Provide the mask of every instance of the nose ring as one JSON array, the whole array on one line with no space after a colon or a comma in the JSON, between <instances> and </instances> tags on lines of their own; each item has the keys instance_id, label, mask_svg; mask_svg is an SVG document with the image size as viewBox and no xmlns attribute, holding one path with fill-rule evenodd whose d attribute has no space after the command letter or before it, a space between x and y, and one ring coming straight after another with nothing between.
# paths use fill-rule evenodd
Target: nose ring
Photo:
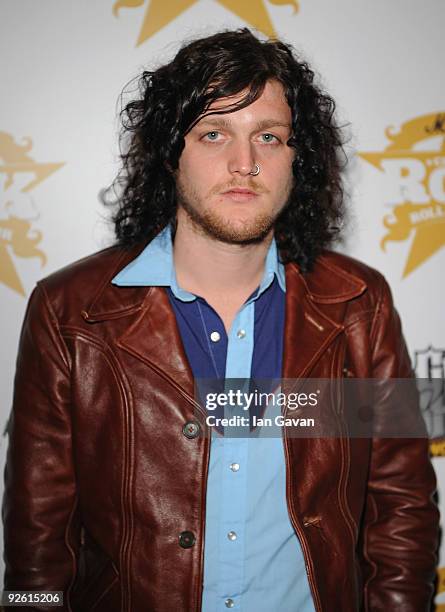
<instances>
[{"instance_id":1,"label":"nose ring","mask_svg":"<svg viewBox=\"0 0 445 612\"><path fill-rule=\"evenodd\" d=\"M249 173L249 174L253 176L257 176L259 174L260 170L260 166L257 164L254 165L254 170Z\"/></svg>"}]
</instances>

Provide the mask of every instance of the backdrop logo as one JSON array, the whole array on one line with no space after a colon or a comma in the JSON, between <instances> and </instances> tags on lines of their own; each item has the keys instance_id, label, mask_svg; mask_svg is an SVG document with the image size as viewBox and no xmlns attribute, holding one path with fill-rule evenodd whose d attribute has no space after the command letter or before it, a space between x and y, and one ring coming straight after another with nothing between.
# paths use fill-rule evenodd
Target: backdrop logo
<instances>
[{"instance_id":1,"label":"backdrop logo","mask_svg":"<svg viewBox=\"0 0 445 612\"><path fill-rule=\"evenodd\" d=\"M25 258L38 258L43 266L46 262L46 255L36 246L41 242L42 236L40 231L32 227L32 223L39 216L35 214L35 205L29 193L40 183L61 167L64 163L37 163L29 154L32 148L32 141L28 138L24 139L24 145L17 144L12 136L5 132L0 132L0 174L2 181L4 200L0 217L0 282L20 294L25 295L24 289L14 263L14 257Z\"/></svg>"},{"instance_id":2,"label":"backdrop logo","mask_svg":"<svg viewBox=\"0 0 445 612\"><path fill-rule=\"evenodd\" d=\"M168 24L200 0L149 0L137 42L137 47ZM264 0L215 0L220 4L238 16L249 25L270 37L277 36L269 16ZM113 15L118 16L121 8L137 8L146 4L146 0L116 0L113 6ZM299 9L299 4L297 0L267 0L273 5L291 5L296 13Z\"/></svg>"},{"instance_id":3,"label":"backdrop logo","mask_svg":"<svg viewBox=\"0 0 445 612\"><path fill-rule=\"evenodd\" d=\"M433 456L445 456L445 349L441 348L436 348L430 345L427 348L414 351L414 367L419 393L420 406L428 431L429 436L431 440L430 445L431 452Z\"/></svg>"},{"instance_id":4,"label":"backdrop logo","mask_svg":"<svg viewBox=\"0 0 445 612\"><path fill-rule=\"evenodd\" d=\"M384 216L383 223L387 230L381 241L381 247L385 252L387 243L393 241L404 241L414 235L407 261L403 273L403 277L407 276L442 247L445 242L445 114L441 112L418 117L403 124L398 132L391 128L386 129L386 135L391 141L383 152L360 152L360 156L385 174L387 179L388 203L393 206L392 214Z\"/></svg>"}]
</instances>

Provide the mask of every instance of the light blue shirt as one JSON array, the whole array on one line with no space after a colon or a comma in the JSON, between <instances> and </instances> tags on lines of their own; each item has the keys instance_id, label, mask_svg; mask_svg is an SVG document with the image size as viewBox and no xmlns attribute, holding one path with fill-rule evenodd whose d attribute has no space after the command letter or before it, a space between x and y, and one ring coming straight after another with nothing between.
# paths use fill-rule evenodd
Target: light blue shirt
<instances>
[{"instance_id":1,"label":"light blue shirt","mask_svg":"<svg viewBox=\"0 0 445 612\"><path fill-rule=\"evenodd\" d=\"M229 609L245 612L315 612L300 544L289 518L286 500L286 469L282 437L224 437L216 434L212 436L206 502L206 522L204 556L204 582L202 612L225 612ZM226 339L225 378L250 379L254 349L255 305L276 278L282 291L286 292L284 266L279 262L276 244L273 239L267 254L263 278L257 292L246 301L238 311ZM114 284L128 286L164 286L170 288L175 299L184 304L202 299L178 287L175 272L170 228L166 227L142 252L113 279ZM208 341L208 321L197 303L202 321L195 333L202 333L208 348L208 357L212 360L212 343ZM213 309L205 303L207 312ZM223 324L218 328L223 335Z\"/></svg>"}]
</instances>

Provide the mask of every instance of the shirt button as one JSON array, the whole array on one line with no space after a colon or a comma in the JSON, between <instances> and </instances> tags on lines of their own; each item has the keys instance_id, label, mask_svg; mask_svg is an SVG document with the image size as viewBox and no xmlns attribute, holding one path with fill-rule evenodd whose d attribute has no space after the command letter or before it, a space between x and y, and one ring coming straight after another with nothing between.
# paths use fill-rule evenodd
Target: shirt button
<instances>
[{"instance_id":1,"label":"shirt button","mask_svg":"<svg viewBox=\"0 0 445 612\"><path fill-rule=\"evenodd\" d=\"M237 463L231 463L230 465L230 469L234 472L236 472L240 469L240 465Z\"/></svg>"},{"instance_id":2,"label":"shirt button","mask_svg":"<svg viewBox=\"0 0 445 612\"><path fill-rule=\"evenodd\" d=\"M193 439L199 436L200 432L200 424L194 421L189 421L191 422L186 422L183 427L182 430L184 436L189 439Z\"/></svg>"},{"instance_id":3,"label":"shirt button","mask_svg":"<svg viewBox=\"0 0 445 612\"><path fill-rule=\"evenodd\" d=\"M195 544L196 538L193 532L188 531L184 531L179 534L179 543L181 547L185 549L190 548Z\"/></svg>"},{"instance_id":4,"label":"shirt button","mask_svg":"<svg viewBox=\"0 0 445 612\"><path fill-rule=\"evenodd\" d=\"M219 341L221 336L220 335L217 331L212 331L210 335L210 339L214 342L218 342Z\"/></svg>"},{"instance_id":5,"label":"shirt button","mask_svg":"<svg viewBox=\"0 0 445 612\"><path fill-rule=\"evenodd\" d=\"M241 329L237 331L237 334L236 334L239 339L243 339L246 335L246 333L244 329Z\"/></svg>"},{"instance_id":6,"label":"shirt button","mask_svg":"<svg viewBox=\"0 0 445 612\"><path fill-rule=\"evenodd\" d=\"M232 531L231 531L229 532L228 532L227 536L230 541L235 541L237 539L237 535L236 532Z\"/></svg>"},{"instance_id":7,"label":"shirt button","mask_svg":"<svg viewBox=\"0 0 445 612\"><path fill-rule=\"evenodd\" d=\"M233 600L234 599L229 598L225 600L225 606L228 608L233 608L235 604Z\"/></svg>"}]
</instances>

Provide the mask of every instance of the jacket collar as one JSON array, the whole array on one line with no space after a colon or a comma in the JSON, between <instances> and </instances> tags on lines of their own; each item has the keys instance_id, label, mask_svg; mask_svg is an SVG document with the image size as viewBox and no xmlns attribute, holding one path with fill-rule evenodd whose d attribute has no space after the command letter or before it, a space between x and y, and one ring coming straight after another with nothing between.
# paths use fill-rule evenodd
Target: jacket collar
<instances>
[{"instance_id":1,"label":"jacket collar","mask_svg":"<svg viewBox=\"0 0 445 612\"><path fill-rule=\"evenodd\" d=\"M302 274L297 264L292 263L285 266L285 277L286 291L289 295L285 300L292 301L292 296L306 296L312 303L323 304L334 304L348 301L362 294L366 289L366 283L361 279L330 262L327 257L322 255L318 259L314 270L308 274ZM152 287L144 286L118 286L112 282L134 261L140 256L145 249L143 245L124 251L119 251L103 281L82 312L82 316L89 322L103 321L129 315L143 308L151 293Z\"/></svg>"}]
</instances>

